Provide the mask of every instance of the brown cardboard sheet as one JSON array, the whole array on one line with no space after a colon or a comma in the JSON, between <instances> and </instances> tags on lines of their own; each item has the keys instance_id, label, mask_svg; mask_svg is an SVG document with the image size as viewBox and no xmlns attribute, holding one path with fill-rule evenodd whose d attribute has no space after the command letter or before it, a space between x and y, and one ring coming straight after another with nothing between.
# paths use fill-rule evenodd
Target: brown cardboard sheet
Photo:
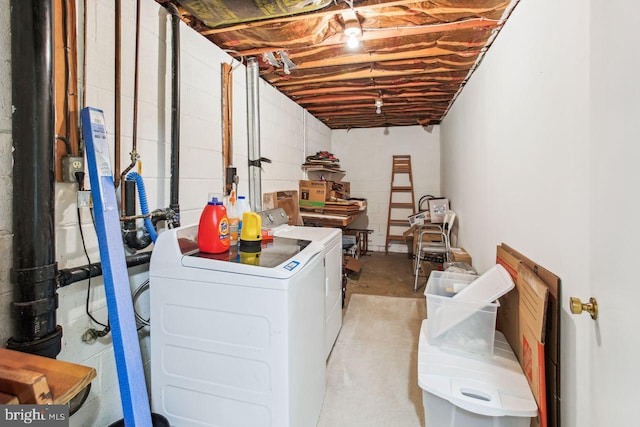
<instances>
[{"instance_id":1,"label":"brown cardboard sheet","mask_svg":"<svg viewBox=\"0 0 640 427\"><path fill-rule=\"evenodd\" d=\"M559 321L560 305L560 278L504 243L497 247L497 262L505 267L516 283L516 288L511 292L500 299L501 306L498 311L498 329L506 336L519 358L525 372L529 369L530 381L535 381L532 386L536 399L541 401L541 413L546 415L532 422L532 426L560 427L560 326ZM536 364L537 371L531 366L525 364ZM542 301L544 301L544 315L542 315ZM523 361L523 355L528 357Z\"/></svg>"}]
</instances>

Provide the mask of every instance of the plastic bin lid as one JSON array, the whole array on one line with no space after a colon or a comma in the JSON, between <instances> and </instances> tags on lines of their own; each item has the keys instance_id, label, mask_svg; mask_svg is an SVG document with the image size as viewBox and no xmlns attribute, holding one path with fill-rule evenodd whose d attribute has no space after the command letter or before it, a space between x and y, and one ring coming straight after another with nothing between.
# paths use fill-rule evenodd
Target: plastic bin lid
<instances>
[{"instance_id":1,"label":"plastic bin lid","mask_svg":"<svg viewBox=\"0 0 640 427\"><path fill-rule=\"evenodd\" d=\"M483 356L478 354L449 350L430 345L427 340L427 319L422 322L419 341L418 364L418 383L423 390L448 401L458 407L473 413L486 416L500 416L533 417L537 415L537 405L522 369L505 338L500 332L496 331L495 347L493 356Z\"/></svg>"},{"instance_id":2,"label":"plastic bin lid","mask_svg":"<svg viewBox=\"0 0 640 427\"><path fill-rule=\"evenodd\" d=\"M437 331L432 331L435 336L439 336L460 323L514 288L515 285L508 272L501 265L497 264L496 265L474 280L461 290L451 297L452 303L445 306L441 307L439 314L442 327ZM460 304L456 304L452 302L460 302Z\"/></svg>"},{"instance_id":3,"label":"plastic bin lid","mask_svg":"<svg viewBox=\"0 0 640 427\"><path fill-rule=\"evenodd\" d=\"M510 275L502 265L497 264L480 276L459 292L453 297L460 300L489 303L494 301L514 288L514 283Z\"/></svg>"}]
</instances>

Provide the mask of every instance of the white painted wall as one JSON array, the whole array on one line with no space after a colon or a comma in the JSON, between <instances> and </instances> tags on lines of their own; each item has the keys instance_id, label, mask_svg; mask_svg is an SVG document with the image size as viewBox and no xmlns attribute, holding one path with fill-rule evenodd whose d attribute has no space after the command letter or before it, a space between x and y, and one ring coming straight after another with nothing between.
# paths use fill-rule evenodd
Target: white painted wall
<instances>
[{"instance_id":1,"label":"white painted wall","mask_svg":"<svg viewBox=\"0 0 640 427\"><path fill-rule=\"evenodd\" d=\"M592 226L590 267L591 290L589 294L583 293L584 297L595 296L601 309L596 323L589 318L574 319L578 328L588 331L591 342L591 380L590 385L591 407L592 425L624 425L632 423L637 411L635 382L628 379L640 377L640 367L635 356L640 352L640 340L637 332L640 328L640 320L636 314L640 292L637 273L631 267L638 262L638 242L640 238L640 228L635 225L640 211L640 199L637 195L640 184L638 136L640 132L640 87L636 79L640 72L640 51L629 47L640 38L640 4L623 0L608 1L591 0L590 74L591 118L589 125L591 133L590 143L592 152L590 182L592 190L591 211ZM611 228L599 227L603 223L612 223Z\"/></svg>"},{"instance_id":2,"label":"white painted wall","mask_svg":"<svg viewBox=\"0 0 640 427\"><path fill-rule=\"evenodd\" d=\"M221 62L232 62L232 58L181 23L181 115L180 202L182 225L196 223L209 193L222 193L224 176L222 155L221 104ZM168 206L170 174L171 23L164 9L152 1L142 1L137 150L140 154L150 210ZM327 127L261 80L259 87L260 95L262 156L271 158L274 163L263 165L263 192L296 189L303 173L300 167L307 152L331 149L331 132ZM112 344L110 336L91 344L82 343L81 336L92 325L84 311L87 281L59 289L58 323L64 328L63 350L57 358L97 368L98 377L93 381L91 395L83 408L71 418L70 426L91 425L107 425L122 417ZM113 141L114 123L114 4L108 0L88 0L87 81L87 104L104 110L109 136ZM3 83L0 87L0 250L5 254L12 254L12 190L10 40L9 0L0 0L0 74ZM75 185L60 183L56 185L56 258L60 269L87 264L78 231ZM122 170L130 161L129 154L132 145L133 77L135 42L135 1L122 3ZM246 75L244 66L238 66L233 73L233 118L234 162L240 177L239 194L248 194L246 103ZM0 258L0 341L3 345L12 334L10 317L11 285L9 278L12 261L9 255ZM99 320L106 321L106 305L101 278L93 278L91 285L91 312ZM91 262L99 261L96 236L88 211L82 211L82 223ZM129 270L132 290L149 277L145 267ZM147 331L140 333L143 359L148 366L149 337ZM139 299L139 308L143 315L148 312L148 292Z\"/></svg>"},{"instance_id":3,"label":"white painted wall","mask_svg":"<svg viewBox=\"0 0 640 427\"><path fill-rule=\"evenodd\" d=\"M495 263L495 245L505 242L552 271L562 279L562 304L569 295L588 299L590 250L592 227L609 225L590 223L592 161L590 127L594 119L589 113L590 95L590 4L577 0L561 2L548 0L530 1L522 0L481 64L441 125L442 149L442 190L455 200L460 220L459 243L469 251L478 270L483 272ZM589 419L589 339L584 330L576 327L576 319L564 306L561 315L562 426L596 426ZM614 123L598 123L606 127Z\"/></svg>"},{"instance_id":4,"label":"white painted wall","mask_svg":"<svg viewBox=\"0 0 640 427\"><path fill-rule=\"evenodd\" d=\"M370 229L374 232L369 237L369 249L376 251L385 251L385 246L393 155L411 155L415 202L416 206L421 196L429 194L436 196L440 195L440 127L408 126L404 127L341 130L333 130L331 148L340 161L341 168L347 172L341 180L350 182L352 197L362 197L367 199L368 208L365 215L354 222L350 227ZM388 248L392 252L407 252L407 245L395 243ZM406 174L397 174L396 179L407 179ZM408 185L399 180L395 185ZM405 201L395 196L393 201ZM394 215L404 211L393 211Z\"/></svg>"}]
</instances>

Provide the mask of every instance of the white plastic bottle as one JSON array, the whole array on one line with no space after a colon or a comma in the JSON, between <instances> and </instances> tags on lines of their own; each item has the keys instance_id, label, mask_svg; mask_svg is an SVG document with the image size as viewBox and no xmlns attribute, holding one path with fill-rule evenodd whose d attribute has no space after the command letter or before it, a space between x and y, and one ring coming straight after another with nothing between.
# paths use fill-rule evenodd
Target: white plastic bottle
<instances>
[{"instance_id":1,"label":"white plastic bottle","mask_svg":"<svg viewBox=\"0 0 640 427\"><path fill-rule=\"evenodd\" d=\"M245 196L238 196L235 205L236 213L238 220L238 237L242 229L242 224L243 214L246 212L250 212L251 210Z\"/></svg>"}]
</instances>

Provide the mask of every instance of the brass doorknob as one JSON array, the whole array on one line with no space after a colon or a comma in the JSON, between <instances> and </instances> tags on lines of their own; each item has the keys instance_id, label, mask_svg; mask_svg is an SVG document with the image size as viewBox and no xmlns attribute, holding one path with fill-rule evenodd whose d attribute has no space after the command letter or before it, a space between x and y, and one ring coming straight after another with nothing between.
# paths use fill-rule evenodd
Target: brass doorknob
<instances>
[{"instance_id":1,"label":"brass doorknob","mask_svg":"<svg viewBox=\"0 0 640 427\"><path fill-rule=\"evenodd\" d=\"M574 297L570 297L570 309L573 314L579 314L585 311L590 314L592 319L597 319L598 313L598 306L597 302L595 298L591 297L588 303L584 303L578 298Z\"/></svg>"}]
</instances>

